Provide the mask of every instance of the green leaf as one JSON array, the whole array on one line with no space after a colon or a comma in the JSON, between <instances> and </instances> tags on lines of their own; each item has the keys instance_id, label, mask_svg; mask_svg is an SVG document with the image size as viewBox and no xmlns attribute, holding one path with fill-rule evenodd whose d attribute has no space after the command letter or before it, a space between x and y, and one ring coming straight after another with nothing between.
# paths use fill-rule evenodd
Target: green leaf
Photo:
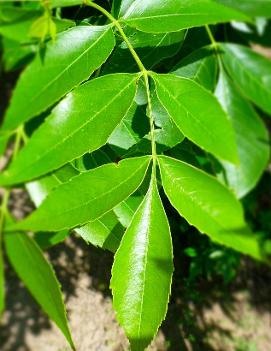
<instances>
[{"instance_id":1,"label":"green leaf","mask_svg":"<svg viewBox=\"0 0 271 351\"><path fill-rule=\"evenodd\" d=\"M7 71L11 71L19 69L23 67L25 63L29 63L28 62L34 55L36 51L36 46L34 45L29 45L25 46L15 41L5 37L3 37L2 40L3 50L3 54L2 59L3 57L4 70Z\"/></svg>"},{"instance_id":2,"label":"green leaf","mask_svg":"<svg viewBox=\"0 0 271 351\"><path fill-rule=\"evenodd\" d=\"M38 19L42 15L42 11L38 10L27 9L19 7L9 6L11 5L0 6L0 34L7 38L21 42L26 42L30 40L30 38L28 35L30 28L34 21Z\"/></svg>"},{"instance_id":3,"label":"green leaf","mask_svg":"<svg viewBox=\"0 0 271 351\"><path fill-rule=\"evenodd\" d=\"M226 179L229 185L235 192L238 197L242 197L248 193L256 184L267 166L270 154L268 131L266 129L264 124L247 100L242 97L239 92L223 71L221 71L216 93L219 100L230 118L234 128L236 135L237 144L240 163L238 166L226 162L222 162L226 175Z\"/></svg>"},{"instance_id":4,"label":"green leaf","mask_svg":"<svg viewBox=\"0 0 271 351\"><path fill-rule=\"evenodd\" d=\"M115 252L118 248L122 237L124 232L124 229L113 212L112 210L101 217L94 221L90 222L84 226L76 229L76 233L80 235L87 243L90 243L95 246Z\"/></svg>"},{"instance_id":5,"label":"green leaf","mask_svg":"<svg viewBox=\"0 0 271 351\"><path fill-rule=\"evenodd\" d=\"M185 38L186 31L182 31L174 33L165 33L159 34L145 33L129 28L130 31L126 30L128 38L134 49L135 49L146 69L151 69L164 59L175 55L179 50ZM118 45L114 52L103 68L102 73L105 74L119 72L138 72L138 67L125 42L123 42L119 45Z\"/></svg>"},{"instance_id":6,"label":"green leaf","mask_svg":"<svg viewBox=\"0 0 271 351\"><path fill-rule=\"evenodd\" d=\"M259 242L257 237L250 232L245 223L242 206L230 191L213 177L202 171L184 162L163 156L159 156L159 162L164 190L171 203L176 209L190 224L194 226L201 232L209 235L212 240L258 259L262 258Z\"/></svg>"},{"instance_id":7,"label":"green leaf","mask_svg":"<svg viewBox=\"0 0 271 351\"><path fill-rule=\"evenodd\" d=\"M29 180L47 173L82 155L87 152L91 152L99 148L106 143L110 135L121 120L131 105L136 92L136 85L137 75L123 74L115 74L102 77L86 83L73 91L54 109L52 113L43 125L38 129L10 167L4 174L0 176L0 183L5 184L11 184L18 183Z\"/></svg>"},{"instance_id":8,"label":"green leaf","mask_svg":"<svg viewBox=\"0 0 271 351\"><path fill-rule=\"evenodd\" d=\"M115 44L114 36L111 27L107 26L100 27L90 26L78 26L58 35L55 42L50 42L47 46L44 55L37 55L34 60L21 75L13 94L10 105L6 114L3 126L3 130L11 130L47 109L78 84L87 79L107 58L110 54Z\"/></svg>"},{"instance_id":9,"label":"green leaf","mask_svg":"<svg viewBox=\"0 0 271 351\"><path fill-rule=\"evenodd\" d=\"M223 53L222 56L223 62L228 72L243 94L245 96L257 105L264 111L271 114L271 62L267 59L248 48L247 47L235 44L220 44L220 47Z\"/></svg>"},{"instance_id":10,"label":"green leaf","mask_svg":"<svg viewBox=\"0 0 271 351\"><path fill-rule=\"evenodd\" d=\"M109 144L124 150L127 150L140 141L142 137L148 133L149 129L149 122L147 116L146 118L145 110L142 106L138 106L135 101L134 101L130 108L120 123L110 136L108 140Z\"/></svg>"},{"instance_id":11,"label":"green leaf","mask_svg":"<svg viewBox=\"0 0 271 351\"><path fill-rule=\"evenodd\" d=\"M153 73L152 76L154 78L158 97L160 101L174 122L183 134L189 139L202 148L218 157L231 162L237 162L237 149L232 126L223 110L215 97L208 91L193 81L189 79L178 77L174 75L162 75Z\"/></svg>"},{"instance_id":12,"label":"green leaf","mask_svg":"<svg viewBox=\"0 0 271 351\"><path fill-rule=\"evenodd\" d=\"M26 184L26 188L29 194L31 199L37 208L40 205L51 191L56 188L63 183L68 181L73 177L79 174L79 173L74 167L68 164L63 167L59 169L55 172L51 174L38 179L38 180L33 181Z\"/></svg>"},{"instance_id":13,"label":"green leaf","mask_svg":"<svg viewBox=\"0 0 271 351\"><path fill-rule=\"evenodd\" d=\"M31 30L33 25L40 23L39 28L42 29L46 23L42 22L41 18L45 18L42 11L33 9L28 9L21 7L16 7L7 5L0 9L0 34L9 39L14 40L22 44L28 44L31 40ZM60 32L74 26L76 24L70 20L56 18L52 17L51 20L55 25L55 31ZM47 34L47 30L45 34Z\"/></svg>"},{"instance_id":14,"label":"green leaf","mask_svg":"<svg viewBox=\"0 0 271 351\"><path fill-rule=\"evenodd\" d=\"M257 17L261 17L270 18L271 16L271 1L269 0L243 0L239 1L233 0L215 0L227 6L235 8L251 16Z\"/></svg>"},{"instance_id":15,"label":"green leaf","mask_svg":"<svg viewBox=\"0 0 271 351\"><path fill-rule=\"evenodd\" d=\"M65 230L54 233L47 233L41 232L35 233L34 238L35 242L37 243L42 250L47 250L47 249L56 245L62 242L69 236L70 232L71 231Z\"/></svg>"},{"instance_id":16,"label":"green leaf","mask_svg":"<svg viewBox=\"0 0 271 351\"><path fill-rule=\"evenodd\" d=\"M75 229L75 232L81 236L86 242L115 252L120 242L121 237L123 233L123 229L113 212L111 211L98 219L89 223L82 227ZM76 175L78 175L78 171L69 164L68 164L52 174L27 184L26 187L29 194L32 200L37 207L41 204L51 191L72 178ZM56 233L49 233L39 232L35 234L35 240L42 249L44 250L61 242L69 235L69 231L63 230Z\"/></svg>"},{"instance_id":17,"label":"green leaf","mask_svg":"<svg viewBox=\"0 0 271 351\"><path fill-rule=\"evenodd\" d=\"M124 329L130 341L132 351L140 351L144 350L153 338L157 331L166 314L170 291L173 268L172 246L169 225L167 219L157 188L155 180L152 180L150 187L146 196L136 212L130 225L124 235L119 248L116 254L112 270L112 275L111 286L113 294L113 305L117 314L117 318Z\"/></svg>"},{"instance_id":18,"label":"green leaf","mask_svg":"<svg viewBox=\"0 0 271 351\"><path fill-rule=\"evenodd\" d=\"M5 285L4 266L3 252L2 245L2 233L0 233L1 240L0 243L0 319L1 317L5 307Z\"/></svg>"},{"instance_id":19,"label":"green leaf","mask_svg":"<svg viewBox=\"0 0 271 351\"><path fill-rule=\"evenodd\" d=\"M150 161L150 157L142 157L126 159L117 164L108 164L81 174L73 178L68 182L61 185L54 191L50 193L38 209L31 214L28 218L14 225L11 229L42 231L57 231L65 229L70 229L96 219L112 209L118 204L134 192L140 185L143 180Z\"/></svg>"},{"instance_id":20,"label":"green leaf","mask_svg":"<svg viewBox=\"0 0 271 351\"><path fill-rule=\"evenodd\" d=\"M183 77L189 78L194 80L207 89L213 91L216 85L217 79L217 60L213 49L211 46L207 46L194 51L182 60L176 65L172 71L172 73L178 76Z\"/></svg>"},{"instance_id":21,"label":"green leaf","mask_svg":"<svg viewBox=\"0 0 271 351\"><path fill-rule=\"evenodd\" d=\"M122 226L126 228L129 226L136 211L142 201L144 197L138 190L137 192L115 207L113 210L119 221L122 225Z\"/></svg>"},{"instance_id":22,"label":"green leaf","mask_svg":"<svg viewBox=\"0 0 271 351\"><path fill-rule=\"evenodd\" d=\"M9 259L15 271L36 300L51 319L55 322L66 338L72 348L75 349L69 329L59 283L51 266L42 253L35 241L25 234L13 232L15 233L9 233L4 236L6 251Z\"/></svg>"},{"instance_id":23,"label":"green leaf","mask_svg":"<svg viewBox=\"0 0 271 351\"><path fill-rule=\"evenodd\" d=\"M122 21L129 25L138 29L144 32L160 33L163 32L175 32L184 29L198 26L202 26L206 24L212 24L224 22L228 22L232 20L247 21L248 17L240 12L222 5L211 0L186 0L182 1L170 0L156 0L152 1L146 0L137 0L132 2L131 6L127 10L123 17Z\"/></svg>"},{"instance_id":24,"label":"green leaf","mask_svg":"<svg viewBox=\"0 0 271 351\"><path fill-rule=\"evenodd\" d=\"M170 117L167 111L161 103L157 96L156 92L153 90L151 98L152 104L152 113L155 123L156 128L155 131L155 138L158 148L162 149L163 151L169 148L173 147L184 140L184 136L174 122ZM152 139L149 137L150 141Z\"/></svg>"},{"instance_id":25,"label":"green leaf","mask_svg":"<svg viewBox=\"0 0 271 351\"><path fill-rule=\"evenodd\" d=\"M83 5L83 0L50 0L50 6L51 8L62 7L66 7L78 5Z\"/></svg>"}]
</instances>

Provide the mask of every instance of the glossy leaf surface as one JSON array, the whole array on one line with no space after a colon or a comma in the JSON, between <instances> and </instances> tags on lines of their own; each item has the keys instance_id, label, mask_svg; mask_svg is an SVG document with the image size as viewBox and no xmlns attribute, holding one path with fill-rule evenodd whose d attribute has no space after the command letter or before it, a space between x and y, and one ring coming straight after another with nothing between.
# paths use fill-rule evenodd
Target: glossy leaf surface
<instances>
[{"instance_id":1,"label":"glossy leaf surface","mask_svg":"<svg viewBox=\"0 0 271 351\"><path fill-rule=\"evenodd\" d=\"M136 212L130 225L124 235L119 248L116 254L112 270L112 275L111 286L113 293L113 304L117 314L117 319L123 327L130 341L132 351L144 350L153 338L165 316L169 298L170 288L173 270L171 237L168 223L158 191L155 181L153 180L146 196Z\"/></svg>"},{"instance_id":2,"label":"glossy leaf surface","mask_svg":"<svg viewBox=\"0 0 271 351\"><path fill-rule=\"evenodd\" d=\"M221 50L223 53L222 58L226 68L233 80L245 96L257 105L264 111L270 114L271 112L271 61L258 54L247 47L235 44L220 44Z\"/></svg>"},{"instance_id":3,"label":"glossy leaf surface","mask_svg":"<svg viewBox=\"0 0 271 351\"><path fill-rule=\"evenodd\" d=\"M13 232L15 233L8 233L4 236L7 255L15 271L28 289L43 309L56 324L63 333L70 344L73 348L73 343L67 322L66 313L64 306L59 284L51 266L45 258L35 241L26 234Z\"/></svg>"},{"instance_id":4,"label":"glossy leaf surface","mask_svg":"<svg viewBox=\"0 0 271 351\"><path fill-rule=\"evenodd\" d=\"M227 6L229 6L237 9L252 16L259 17L271 17L271 1L269 0L238 0L240 1L232 0L216 0L219 2Z\"/></svg>"},{"instance_id":5,"label":"glossy leaf surface","mask_svg":"<svg viewBox=\"0 0 271 351\"><path fill-rule=\"evenodd\" d=\"M130 26L136 27L140 31L158 33L165 32L173 32L188 28L205 25L231 21L232 20L246 21L248 18L242 13L230 8L224 6L211 0L185 0L181 1L171 0L137 0L132 2L131 6L126 11L123 17L123 21Z\"/></svg>"},{"instance_id":6,"label":"glossy leaf surface","mask_svg":"<svg viewBox=\"0 0 271 351\"><path fill-rule=\"evenodd\" d=\"M144 33L130 28L127 34L129 40L133 47L135 49L146 69L151 69L163 60L172 56L178 52L185 38L186 31L182 31L171 33L160 33L162 34ZM106 64L102 71L105 74L119 72L138 72L138 67L125 42L122 42L116 49Z\"/></svg>"},{"instance_id":7,"label":"glossy leaf surface","mask_svg":"<svg viewBox=\"0 0 271 351\"><path fill-rule=\"evenodd\" d=\"M119 203L124 200L136 190L142 182L149 164L151 158L147 157L132 158L124 160L117 164L108 164L81 174L73 178L68 182L60 186L48 196L37 210L32 213L29 217L13 226L13 228L22 230L47 231L57 231L65 229L70 229L96 219L112 209Z\"/></svg>"},{"instance_id":8,"label":"glossy leaf surface","mask_svg":"<svg viewBox=\"0 0 271 351\"><path fill-rule=\"evenodd\" d=\"M115 44L114 36L110 27L78 26L58 35L55 43L51 42L47 45L45 52L37 55L35 59L22 74L17 84L12 97L11 102L6 114L3 126L3 130L11 130L47 109L64 95L77 85L88 78L107 58L110 54Z\"/></svg>"},{"instance_id":9,"label":"glossy leaf surface","mask_svg":"<svg viewBox=\"0 0 271 351\"><path fill-rule=\"evenodd\" d=\"M122 237L124 232L124 228L122 227L113 211L111 211L102 216L102 217L88 223L84 226L76 229L76 233L80 235L87 243L90 243L95 246L110 250L110 251L115 252L118 248Z\"/></svg>"},{"instance_id":10,"label":"glossy leaf surface","mask_svg":"<svg viewBox=\"0 0 271 351\"><path fill-rule=\"evenodd\" d=\"M174 68L172 72L174 74L181 77L185 77L194 80L207 89L213 91L215 87L217 79L217 62L215 54L211 47L205 47L194 51L189 55L182 60Z\"/></svg>"},{"instance_id":11,"label":"glossy leaf surface","mask_svg":"<svg viewBox=\"0 0 271 351\"><path fill-rule=\"evenodd\" d=\"M234 86L234 82L230 81L226 75L222 70L216 91L216 95L230 118L234 128L236 136L240 165L229 164L228 162L222 162L226 173L226 180L231 188L233 189L238 197L243 197L254 187L267 166L269 158L270 152L268 132L263 123L248 101L243 98Z\"/></svg>"},{"instance_id":12,"label":"glossy leaf surface","mask_svg":"<svg viewBox=\"0 0 271 351\"><path fill-rule=\"evenodd\" d=\"M178 77L174 75L168 75L152 74L155 81L157 94L160 101L174 122L180 130L186 137L205 150L220 158L233 162L237 162L237 155L236 144L232 127L225 113L214 96L202 87L193 81L185 78Z\"/></svg>"},{"instance_id":13,"label":"glossy leaf surface","mask_svg":"<svg viewBox=\"0 0 271 351\"><path fill-rule=\"evenodd\" d=\"M261 258L260 246L256 236L252 235L246 225L244 219L243 211L241 205L231 192L214 178L206 173L184 162L163 156L159 156L159 162L164 190L171 203L176 209L190 224L194 226L201 232L210 236L212 240L258 259Z\"/></svg>"},{"instance_id":14,"label":"glossy leaf surface","mask_svg":"<svg viewBox=\"0 0 271 351\"><path fill-rule=\"evenodd\" d=\"M97 149L106 143L108 138L130 107L135 96L137 75L121 74L115 74L102 77L86 83L69 94L53 111L46 121L34 134L26 146L20 153L15 161L5 173L0 178L0 183L4 184L13 184L32 179L47 173L82 155L87 152L91 152Z\"/></svg>"}]
</instances>

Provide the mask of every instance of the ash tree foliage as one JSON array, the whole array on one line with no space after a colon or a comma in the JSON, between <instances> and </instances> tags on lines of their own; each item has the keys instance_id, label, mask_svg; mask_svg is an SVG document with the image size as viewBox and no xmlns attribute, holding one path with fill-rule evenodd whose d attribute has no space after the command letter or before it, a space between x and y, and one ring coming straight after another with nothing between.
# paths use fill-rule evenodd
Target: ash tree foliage
<instances>
[{"instance_id":1,"label":"ash tree foliage","mask_svg":"<svg viewBox=\"0 0 271 351\"><path fill-rule=\"evenodd\" d=\"M189 224L210 237L213 241L259 260L267 261L263 238L251 231L245 219L242 198L254 188L267 166L269 158L269 136L264 121L271 113L271 62L253 50L248 44L253 34L257 39L263 34L271 16L271 1L191 0L122 0L108 1L53 0L49 1L2 2L0 6L0 32L2 39L4 71L21 71L0 129L0 151L3 155L9 144L13 151L9 164L0 176L0 185L5 189L1 207L0 291L0 310L4 311L4 249L12 266L39 304L60 329L73 349L73 343L57 278L42 251L62 241L73 231L87 242L115 253L111 284L113 303L117 318L129 339L132 351L142 351L149 345L166 315L173 273L173 250L169 221L165 210L172 206ZM16 221L8 211L8 200L12 187L24 186L37 208L23 220Z\"/></svg>"}]
</instances>

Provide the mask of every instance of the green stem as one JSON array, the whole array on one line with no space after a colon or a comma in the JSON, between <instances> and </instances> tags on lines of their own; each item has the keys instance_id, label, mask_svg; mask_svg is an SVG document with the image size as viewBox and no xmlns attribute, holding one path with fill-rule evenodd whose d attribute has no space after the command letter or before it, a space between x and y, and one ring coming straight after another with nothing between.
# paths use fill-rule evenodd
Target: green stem
<instances>
[{"instance_id":1,"label":"green stem","mask_svg":"<svg viewBox=\"0 0 271 351\"><path fill-rule=\"evenodd\" d=\"M138 66L144 79L145 84L147 93L148 107L148 112L147 112L150 122L150 126L151 144L152 148L153 166L153 171L155 176L156 172L157 155L155 137L155 127L152 109L151 95L149 81L149 73L144 66L140 58L134 49L118 20L113 17L109 12L102 7L96 4L89 0L85 0L84 3L89 6L96 9L106 16L112 23L116 28L126 44L130 52Z\"/></svg>"},{"instance_id":2,"label":"green stem","mask_svg":"<svg viewBox=\"0 0 271 351\"><path fill-rule=\"evenodd\" d=\"M205 25L205 28L209 38L212 44L212 46L216 47L215 48L217 47L217 43L215 39L209 26L207 25Z\"/></svg>"},{"instance_id":3,"label":"green stem","mask_svg":"<svg viewBox=\"0 0 271 351\"><path fill-rule=\"evenodd\" d=\"M212 32L209 26L207 25L205 25L205 28L212 45L215 51L216 56L218 61L219 66L222 70L223 67L221 58L220 53L218 49L219 45L212 33Z\"/></svg>"}]
</instances>

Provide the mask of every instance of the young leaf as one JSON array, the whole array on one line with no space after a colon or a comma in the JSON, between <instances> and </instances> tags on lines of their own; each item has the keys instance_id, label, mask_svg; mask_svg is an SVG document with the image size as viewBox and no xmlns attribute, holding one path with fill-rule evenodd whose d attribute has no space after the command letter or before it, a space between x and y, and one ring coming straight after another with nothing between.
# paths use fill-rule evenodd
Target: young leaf
<instances>
[{"instance_id":1,"label":"young leaf","mask_svg":"<svg viewBox=\"0 0 271 351\"><path fill-rule=\"evenodd\" d=\"M245 96L257 105L264 111L271 114L271 62L267 59L248 48L247 47L235 44L220 44L220 47L223 53L222 58L226 68L233 80Z\"/></svg>"},{"instance_id":2,"label":"young leaf","mask_svg":"<svg viewBox=\"0 0 271 351\"><path fill-rule=\"evenodd\" d=\"M186 137L205 150L220 158L233 162L237 162L237 149L232 126L223 110L215 97L208 91L193 81L189 79L178 77L174 75L162 75L153 73L152 76L154 78L158 97L160 101L174 122L180 130Z\"/></svg>"},{"instance_id":3,"label":"young leaf","mask_svg":"<svg viewBox=\"0 0 271 351\"><path fill-rule=\"evenodd\" d=\"M207 89L213 91L215 87L217 79L217 60L213 48L207 46L197 50L193 52L182 60L176 65L172 71L172 74L182 77L185 77L194 80Z\"/></svg>"},{"instance_id":4,"label":"young leaf","mask_svg":"<svg viewBox=\"0 0 271 351\"><path fill-rule=\"evenodd\" d=\"M216 95L230 118L234 128L236 136L240 164L237 166L224 161L222 162L226 175L226 179L229 185L235 192L238 197L242 197L248 193L256 184L260 178L268 163L270 153L268 132L264 124L247 100L242 97L239 92L223 71L221 70L218 85L216 91Z\"/></svg>"},{"instance_id":5,"label":"young leaf","mask_svg":"<svg viewBox=\"0 0 271 351\"><path fill-rule=\"evenodd\" d=\"M135 214L130 225L124 235L119 248L116 254L112 270L112 275L111 286L113 294L113 304L117 314L117 319L123 327L130 341L132 351L140 351L144 350L153 338L157 331L166 314L170 291L173 268L172 246L169 226L165 212L160 198L155 180L153 179L147 194Z\"/></svg>"},{"instance_id":6,"label":"young leaf","mask_svg":"<svg viewBox=\"0 0 271 351\"><path fill-rule=\"evenodd\" d=\"M7 38L15 41L21 44L28 45L31 40L31 33L32 27L36 21L36 25L40 21L40 25L42 24L40 20L43 14L40 9L28 9L21 7L8 5L0 8L1 13L0 14L0 34ZM75 25L74 21L68 20L51 17L55 25L55 29L57 32L61 32ZM43 26L39 26L41 31L42 27Z\"/></svg>"},{"instance_id":7,"label":"young leaf","mask_svg":"<svg viewBox=\"0 0 271 351\"><path fill-rule=\"evenodd\" d=\"M56 169L82 155L87 152L91 152L99 148L106 143L110 135L126 113L130 107L135 96L137 75L123 74L115 74L102 77L88 82L71 92L65 99L60 102L46 121L34 134L27 144L7 171L0 176L0 184L15 184L35 178Z\"/></svg>"},{"instance_id":8,"label":"young leaf","mask_svg":"<svg viewBox=\"0 0 271 351\"><path fill-rule=\"evenodd\" d=\"M3 126L3 130L11 130L44 111L77 85L88 78L107 58L110 54L115 44L114 36L111 27L107 26L100 27L90 26L78 26L58 35L55 42L50 42L47 46L44 55L38 55L21 75L13 94L10 105L6 114Z\"/></svg>"},{"instance_id":9,"label":"young leaf","mask_svg":"<svg viewBox=\"0 0 271 351\"><path fill-rule=\"evenodd\" d=\"M80 235L87 243L90 243L95 246L115 252L118 248L122 237L124 232L124 228L122 227L113 211L111 211L96 220L89 223L82 227L76 228L76 233Z\"/></svg>"},{"instance_id":10,"label":"young leaf","mask_svg":"<svg viewBox=\"0 0 271 351\"><path fill-rule=\"evenodd\" d=\"M164 190L171 203L186 220L200 231L210 236L212 240L258 259L262 258L260 247L257 237L252 234L246 225L241 205L231 192L214 178L206 173L184 162L163 156L159 156L159 162Z\"/></svg>"},{"instance_id":11,"label":"young leaf","mask_svg":"<svg viewBox=\"0 0 271 351\"><path fill-rule=\"evenodd\" d=\"M108 164L89 171L72 178L70 181L59 186L56 190L49 194L40 207L24 220L12 226L15 230L53 231L57 231L76 227L98 218L115 207L119 203L124 200L138 188L143 180L150 161L150 156L126 159L117 164Z\"/></svg>"},{"instance_id":12,"label":"young leaf","mask_svg":"<svg viewBox=\"0 0 271 351\"><path fill-rule=\"evenodd\" d=\"M123 22L144 32L160 33L163 32L175 32L184 29L198 26L202 26L206 24L212 24L224 22L228 22L232 20L247 21L248 17L240 12L222 5L212 0L185 0L181 1L171 0L155 0L151 1L147 0L135 0L127 10L122 19Z\"/></svg>"},{"instance_id":13,"label":"young leaf","mask_svg":"<svg viewBox=\"0 0 271 351\"><path fill-rule=\"evenodd\" d=\"M75 349L67 322L66 313L60 289L59 283L51 266L42 253L35 241L26 234L13 232L15 233L6 233L4 237L6 251L9 259L15 271L36 300L48 315L56 324L62 332L73 349Z\"/></svg>"}]
</instances>

